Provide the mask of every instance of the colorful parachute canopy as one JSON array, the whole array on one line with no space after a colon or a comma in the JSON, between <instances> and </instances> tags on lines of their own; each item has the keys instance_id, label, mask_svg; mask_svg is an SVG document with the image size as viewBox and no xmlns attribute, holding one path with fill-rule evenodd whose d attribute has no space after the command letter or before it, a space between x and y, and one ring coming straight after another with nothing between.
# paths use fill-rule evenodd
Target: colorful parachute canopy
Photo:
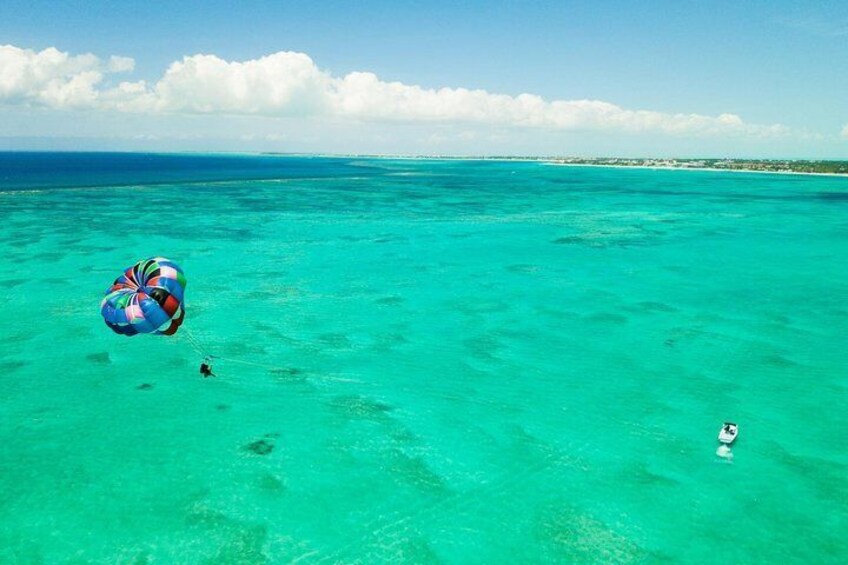
<instances>
[{"instance_id":1,"label":"colorful parachute canopy","mask_svg":"<svg viewBox=\"0 0 848 565\"><path fill-rule=\"evenodd\" d=\"M165 258L157 257L140 261L126 271L112 283L101 303L101 313L107 326L117 333L130 336L140 333L148 333L170 335L175 333L184 320L184 310L183 305L186 280L182 269L175 263Z\"/></svg>"}]
</instances>

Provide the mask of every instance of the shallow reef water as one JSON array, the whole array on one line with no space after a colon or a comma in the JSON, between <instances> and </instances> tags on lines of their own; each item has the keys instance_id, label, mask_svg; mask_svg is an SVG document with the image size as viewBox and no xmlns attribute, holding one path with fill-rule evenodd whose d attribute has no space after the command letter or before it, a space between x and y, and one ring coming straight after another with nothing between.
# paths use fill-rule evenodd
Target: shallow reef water
<instances>
[{"instance_id":1,"label":"shallow reef water","mask_svg":"<svg viewBox=\"0 0 848 565\"><path fill-rule=\"evenodd\" d=\"M848 560L848 379L843 350L848 328L848 179L826 177L565 167L530 162L409 160L311 157L101 154L0 154L0 396L0 563L659 563L843 563ZM174 337L116 336L99 319L99 300L122 268L156 254L176 260L187 273L186 323ZM731 450L718 450L717 432L726 419L740 423L740 436ZM197 365L211 353L216 378L201 379Z\"/></svg>"}]
</instances>

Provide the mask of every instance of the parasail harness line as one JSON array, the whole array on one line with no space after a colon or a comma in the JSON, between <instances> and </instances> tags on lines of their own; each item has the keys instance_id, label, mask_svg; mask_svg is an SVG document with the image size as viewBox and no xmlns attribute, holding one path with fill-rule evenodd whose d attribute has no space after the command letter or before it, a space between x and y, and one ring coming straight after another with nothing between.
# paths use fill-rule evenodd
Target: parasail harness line
<instances>
[{"instance_id":1,"label":"parasail harness line","mask_svg":"<svg viewBox=\"0 0 848 565\"><path fill-rule=\"evenodd\" d=\"M189 343L196 352L205 358L214 358L215 356L208 353L208 351L190 331L187 327L183 327L180 333L181 335L185 335Z\"/></svg>"},{"instance_id":2,"label":"parasail harness line","mask_svg":"<svg viewBox=\"0 0 848 565\"><path fill-rule=\"evenodd\" d=\"M236 359L214 355L209 352L208 348L204 347L196 337L191 332L187 327L183 327L181 334L184 334L192 348L204 359L204 363L207 363L214 359L236 363L255 366L270 369L275 369L279 367Z\"/></svg>"},{"instance_id":3,"label":"parasail harness line","mask_svg":"<svg viewBox=\"0 0 848 565\"><path fill-rule=\"evenodd\" d=\"M185 335L190 346L203 358L202 366L208 367L211 375L211 361L217 360L260 368L269 371L286 371L289 367L278 365L273 365L220 356L209 353L209 349L205 347L191 332L187 327L183 326L180 331L180 335ZM350 379L335 377L324 375L313 375L313 377L319 377L325 380L329 380L341 382L362 382L355 379Z\"/></svg>"}]
</instances>

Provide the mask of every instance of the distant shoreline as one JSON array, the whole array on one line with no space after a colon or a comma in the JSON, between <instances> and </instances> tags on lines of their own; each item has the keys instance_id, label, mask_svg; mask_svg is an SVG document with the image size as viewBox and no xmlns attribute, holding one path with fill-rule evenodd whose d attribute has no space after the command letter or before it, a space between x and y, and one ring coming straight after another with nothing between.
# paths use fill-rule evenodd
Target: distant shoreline
<instances>
[{"instance_id":1,"label":"distant shoreline","mask_svg":"<svg viewBox=\"0 0 848 565\"><path fill-rule=\"evenodd\" d=\"M794 175L848 178L848 173L841 173L798 171L786 171L756 170L736 168L694 167L668 166L628 165L603 164L589 163L565 163L552 160L540 161L554 166L585 167L620 169L666 170L683 171L718 172L757 174Z\"/></svg>"},{"instance_id":2,"label":"distant shoreline","mask_svg":"<svg viewBox=\"0 0 848 565\"><path fill-rule=\"evenodd\" d=\"M656 170L677 170L812 176L819 177L848 178L848 160L826 159L808 160L798 159L666 158L636 158L604 157L588 158L553 156L462 155L367 154L345 153L306 153L263 151L234 152L229 151L192 152L121 151L0 151L0 155L23 153L112 154L220 156L247 157L366 159L424 161L467 161L524 162L558 166Z\"/></svg>"},{"instance_id":3,"label":"distant shoreline","mask_svg":"<svg viewBox=\"0 0 848 565\"><path fill-rule=\"evenodd\" d=\"M366 154L291 154L264 152L263 155L294 156L308 156L334 158L347 158L411 160L458 161L533 162L561 166L595 167L624 169L677 170L794 175L801 175L848 178L848 161L834 160L773 160L741 159L643 159L599 158L585 159L547 156L543 157L519 156L480 156L416 155ZM792 170L793 165L805 166L834 167L845 170L830 171ZM692 163L717 162L728 163L730 166L718 167ZM778 170L764 168L778 164L790 168ZM647 164L653 161L661 161L655 164Z\"/></svg>"}]
</instances>

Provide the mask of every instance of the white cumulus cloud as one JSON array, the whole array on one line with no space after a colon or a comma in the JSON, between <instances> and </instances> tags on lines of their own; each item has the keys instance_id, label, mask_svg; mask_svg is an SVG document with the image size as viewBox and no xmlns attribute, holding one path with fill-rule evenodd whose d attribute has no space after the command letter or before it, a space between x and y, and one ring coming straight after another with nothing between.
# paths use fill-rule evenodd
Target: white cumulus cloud
<instances>
[{"instance_id":1,"label":"white cumulus cloud","mask_svg":"<svg viewBox=\"0 0 848 565\"><path fill-rule=\"evenodd\" d=\"M841 132L841 136L847 139L848 139L848 124L845 124Z\"/></svg>"},{"instance_id":2,"label":"white cumulus cloud","mask_svg":"<svg viewBox=\"0 0 848 565\"><path fill-rule=\"evenodd\" d=\"M109 72L129 72L134 70L135 66L135 62L132 58L120 56L111 56L109 60L107 68L108 68Z\"/></svg>"},{"instance_id":3,"label":"white cumulus cloud","mask_svg":"<svg viewBox=\"0 0 848 565\"><path fill-rule=\"evenodd\" d=\"M38 52L9 45L0 45L0 103L41 105L54 108L68 108L91 107L96 105L100 92L98 88L106 73L132 71L135 62L130 58L113 56L106 62L91 54L71 55L51 47Z\"/></svg>"},{"instance_id":4,"label":"white cumulus cloud","mask_svg":"<svg viewBox=\"0 0 848 565\"><path fill-rule=\"evenodd\" d=\"M318 69L306 54L291 52L279 52L259 59L240 62L229 62L212 55L196 55L171 64L162 78L152 88L155 110L175 112L286 115L323 113L330 80L329 76Z\"/></svg>"},{"instance_id":5,"label":"white cumulus cloud","mask_svg":"<svg viewBox=\"0 0 848 565\"><path fill-rule=\"evenodd\" d=\"M339 77L320 69L306 53L280 52L248 61L230 61L208 54L192 55L172 63L156 82L123 82L111 88L103 87L103 74L133 70L134 60L124 57L112 57L105 62L90 54L74 56L52 48L39 52L5 45L0 48L0 103L20 103L58 108L91 107L137 113L174 114L212 114L317 117L379 122L451 123L561 130L640 132L659 132L674 135L733 135L755 137L784 136L791 132L783 126L749 124L733 113L716 116L626 109L608 102L596 100L546 100L534 94L507 95L466 88L430 88L382 80L371 72L353 72Z\"/></svg>"}]
</instances>

